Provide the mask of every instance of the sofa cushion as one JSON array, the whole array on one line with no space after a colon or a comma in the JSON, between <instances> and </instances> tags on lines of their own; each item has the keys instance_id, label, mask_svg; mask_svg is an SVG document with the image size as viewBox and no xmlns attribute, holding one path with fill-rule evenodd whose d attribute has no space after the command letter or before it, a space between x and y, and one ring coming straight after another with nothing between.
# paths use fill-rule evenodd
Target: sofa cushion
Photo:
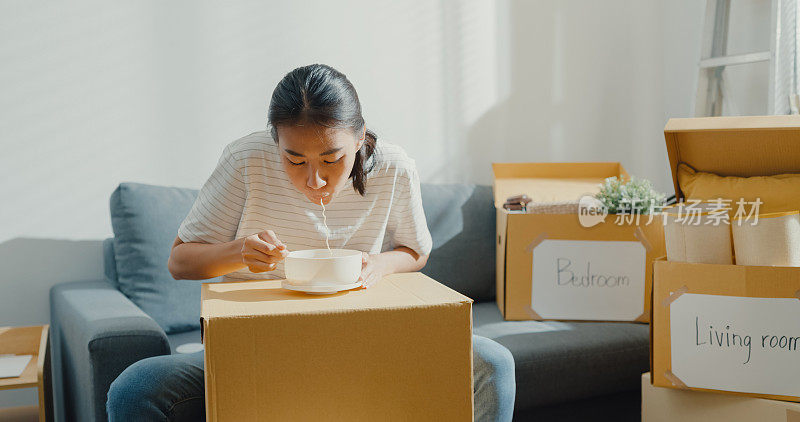
<instances>
[{"instance_id":1,"label":"sofa cushion","mask_svg":"<svg viewBox=\"0 0 800 422\"><path fill-rule=\"evenodd\" d=\"M494 300L495 295L495 264L496 256L495 247L496 217L491 187L479 185L461 184L421 184L421 192L426 220L433 239L433 248L426 266L422 272L429 276L478 302Z\"/></svg>"},{"instance_id":2,"label":"sofa cushion","mask_svg":"<svg viewBox=\"0 0 800 422\"><path fill-rule=\"evenodd\" d=\"M198 190L184 188L157 186L135 183L121 183L113 193L110 200L111 220L115 237L113 247L115 257L117 282L119 290L151 317L168 333L199 329L201 281L189 280L174 280L168 270L167 262L179 226L190 210L197 196ZM202 281L219 281L214 279Z\"/></svg>"},{"instance_id":3,"label":"sofa cushion","mask_svg":"<svg viewBox=\"0 0 800 422\"><path fill-rule=\"evenodd\" d=\"M473 307L473 333L493 339L511 351L515 361L517 387L515 409L520 410L638 389L641 381L641 374L649 370L649 326L645 324L625 323L530 321L504 321L495 302L477 303Z\"/></svg>"},{"instance_id":4,"label":"sofa cushion","mask_svg":"<svg viewBox=\"0 0 800 422\"><path fill-rule=\"evenodd\" d=\"M170 346L171 351L173 354L178 353L177 348L180 346L192 343L197 344L201 343L201 330L197 329L199 330L194 330L177 333L172 334L168 335L168 339Z\"/></svg>"}]
</instances>

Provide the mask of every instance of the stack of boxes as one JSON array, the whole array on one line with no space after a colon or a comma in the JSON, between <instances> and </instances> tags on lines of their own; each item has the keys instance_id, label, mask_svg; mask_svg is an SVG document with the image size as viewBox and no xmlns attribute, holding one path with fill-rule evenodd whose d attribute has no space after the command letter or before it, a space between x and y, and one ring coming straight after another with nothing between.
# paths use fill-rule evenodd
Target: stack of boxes
<instances>
[{"instance_id":1,"label":"stack of boxes","mask_svg":"<svg viewBox=\"0 0 800 422\"><path fill-rule=\"evenodd\" d=\"M800 387L800 267L755 266L694 263L666 261L663 216L644 216L638 221L608 215L600 224L585 225L580 207L577 213L531 213L531 206L543 202L558 204L595 194L606 177L628 178L626 171L617 163L519 163L494 165L494 189L497 214L497 302L506 320L577 320L651 322L651 372L642 376L642 413L644 421L800 421ZM685 199L677 179L678 164L685 163L699 172L745 177L800 173L800 116L770 116L681 119L670 120L664 131L677 200ZM524 193L533 200L526 210L504 209L506 198Z\"/></svg>"},{"instance_id":2,"label":"stack of boxes","mask_svg":"<svg viewBox=\"0 0 800 422\"><path fill-rule=\"evenodd\" d=\"M643 377L643 420L648 421L676 420L687 421L783 421L800 420L800 405L793 403L800 400L800 267L784 267L708 264L665 261L662 257L654 263L651 335L651 373ZM664 130L677 198L683 197L676 173L678 163L685 163L697 170L725 176L752 177L800 172L800 116L769 116L684 119L671 119ZM700 393L695 391L711 391L715 393Z\"/></svg>"}]
</instances>

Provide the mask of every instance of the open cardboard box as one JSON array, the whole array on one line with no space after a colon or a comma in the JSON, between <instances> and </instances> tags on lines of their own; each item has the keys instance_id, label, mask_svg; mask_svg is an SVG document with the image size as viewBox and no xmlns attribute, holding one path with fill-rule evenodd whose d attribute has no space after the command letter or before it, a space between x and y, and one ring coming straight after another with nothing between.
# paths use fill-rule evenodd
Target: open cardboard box
<instances>
[{"instance_id":1,"label":"open cardboard box","mask_svg":"<svg viewBox=\"0 0 800 422\"><path fill-rule=\"evenodd\" d=\"M651 335L651 368L653 386L721 391L800 402L800 268L686 263L659 259L654 264ZM677 198L683 198L677 178L676 166L683 161L697 170L728 176L770 175L800 172L800 116L764 116L670 119L665 128L665 137Z\"/></svg>"},{"instance_id":2,"label":"open cardboard box","mask_svg":"<svg viewBox=\"0 0 800 422\"><path fill-rule=\"evenodd\" d=\"M502 207L508 197L526 193L536 203L577 201L582 195L595 195L604 179L615 176L628 180L628 174L619 163L495 163L493 188L497 218L497 303L506 320L584 320L649 322L649 300L652 278L652 260L665 254L663 227L660 219L642 215L638 220L616 224L616 216L610 215L601 223L591 227L583 227L577 214L539 214L510 212Z\"/></svg>"},{"instance_id":3,"label":"open cardboard box","mask_svg":"<svg viewBox=\"0 0 800 422\"><path fill-rule=\"evenodd\" d=\"M644 373L642 377L642 422L750 422L754 421L765 422L800 422L800 404L790 402L707 392L696 392L657 387L652 385L650 373Z\"/></svg>"},{"instance_id":4,"label":"open cardboard box","mask_svg":"<svg viewBox=\"0 0 800 422\"><path fill-rule=\"evenodd\" d=\"M420 273L391 274L369 289L352 290L329 295L312 295L281 289L281 280L205 283L202 287L202 338L205 349L205 376L206 420L211 421L242 421L265 420L296 421L340 420L357 421L395 420L473 420L472 328L471 309L472 300Z\"/></svg>"}]
</instances>

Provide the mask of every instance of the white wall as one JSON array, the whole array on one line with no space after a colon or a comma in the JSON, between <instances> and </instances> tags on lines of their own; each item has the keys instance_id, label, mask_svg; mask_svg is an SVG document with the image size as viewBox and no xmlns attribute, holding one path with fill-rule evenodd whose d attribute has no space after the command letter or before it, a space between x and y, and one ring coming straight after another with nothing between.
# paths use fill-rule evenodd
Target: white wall
<instances>
[{"instance_id":1,"label":"white wall","mask_svg":"<svg viewBox=\"0 0 800 422\"><path fill-rule=\"evenodd\" d=\"M215 2L207 1L50 1L0 2L0 199L0 325L48 322L47 289L58 282L101 277L100 240L112 235L108 206L109 195L120 182L128 181L199 188L211 172L225 143L265 126L266 107L276 82L293 67L316 62L331 64L348 75L360 94L368 124L386 139L403 145L416 160L423 181L491 183L491 161L621 161L632 174L652 179L661 190L671 189L662 132L667 117L690 115L703 8L701 1L614 0L394 1ZM0 404L33 401L31 394L2 393Z\"/></svg>"}]
</instances>

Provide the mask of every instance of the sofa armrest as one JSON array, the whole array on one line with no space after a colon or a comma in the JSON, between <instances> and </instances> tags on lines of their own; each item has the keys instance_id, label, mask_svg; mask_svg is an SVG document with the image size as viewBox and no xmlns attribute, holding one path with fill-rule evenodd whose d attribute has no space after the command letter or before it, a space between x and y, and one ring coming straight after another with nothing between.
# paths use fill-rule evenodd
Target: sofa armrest
<instances>
[{"instance_id":1,"label":"sofa armrest","mask_svg":"<svg viewBox=\"0 0 800 422\"><path fill-rule=\"evenodd\" d=\"M104 280L93 280L64 283L53 286L50 292L51 322L51 337L55 392L60 398L56 398L58 420L106 421L106 395L110 385L119 374L130 365L147 357L170 354L170 347L165 333L154 321L119 291Z\"/></svg>"}]
</instances>

